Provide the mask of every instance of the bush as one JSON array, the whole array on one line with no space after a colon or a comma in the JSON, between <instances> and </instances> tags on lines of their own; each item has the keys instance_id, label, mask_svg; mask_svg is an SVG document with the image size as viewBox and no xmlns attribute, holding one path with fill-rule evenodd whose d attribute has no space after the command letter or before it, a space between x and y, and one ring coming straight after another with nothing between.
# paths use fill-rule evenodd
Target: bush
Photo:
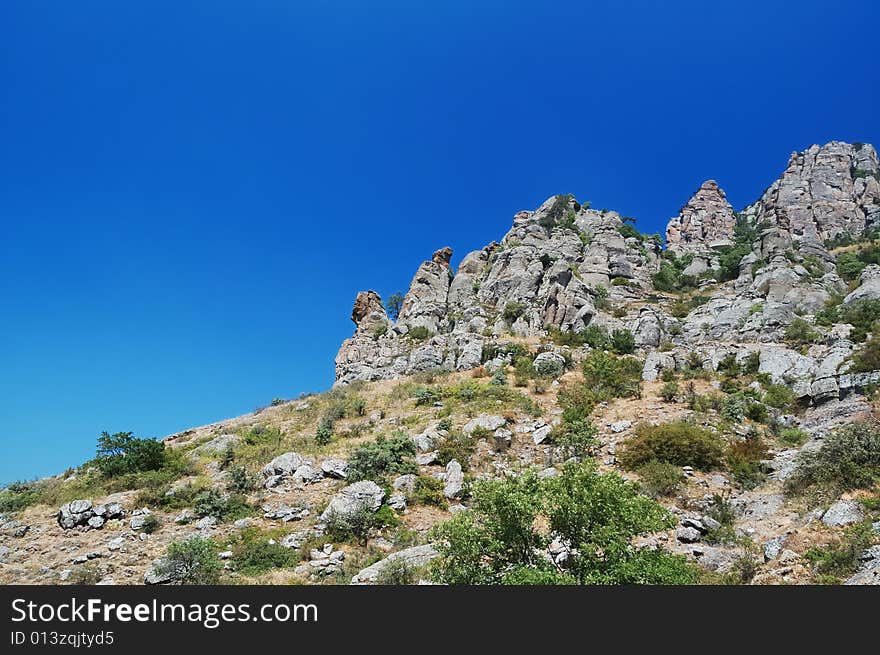
<instances>
[{"instance_id":1,"label":"bush","mask_svg":"<svg viewBox=\"0 0 880 655\"><path fill-rule=\"evenodd\" d=\"M784 339L789 342L800 345L814 343L819 340L820 335L808 322L801 318L795 318L786 328L784 334Z\"/></svg>"},{"instance_id":2,"label":"bush","mask_svg":"<svg viewBox=\"0 0 880 655\"><path fill-rule=\"evenodd\" d=\"M640 424L636 430L636 436L626 442L624 451L620 454L620 461L627 469L635 469L653 460L657 460L681 466L690 466L703 470L711 470L722 463L724 453L723 444L717 436L705 429L684 421L676 421L670 423L655 425Z\"/></svg>"},{"instance_id":3,"label":"bush","mask_svg":"<svg viewBox=\"0 0 880 655\"><path fill-rule=\"evenodd\" d=\"M659 497L670 496L679 489L684 479L681 467L665 462L657 460L652 460L639 467L636 471L640 477L640 486L644 492L653 497Z\"/></svg>"},{"instance_id":4,"label":"bush","mask_svg":"<svg viewBox=\"0 0 880 655\"><path fill-rule=\"evenodd\" d=\"M383 585L388 585L403 586L416 584L417 578L417 572L415 567L405 560L401 558L396 558L387 562L382 568L376 579L376 584Z\"/></svg>"},{"instance_id":5,"label":"bush","mask_svg":"<svg viewBox=\"0 0 880 655\"><path fill-rule=\"evenodd\" d=\"M853 366L851 372L871 372L880 370L880 338L876 335L872 335L861 348L852 357Z\"/></svg>"},{"instance_id":6,"label":"bush","mask_svg":"<svg viewBox=\"0 0 880 655\"><path fill-rule=\"evenodd\" d=\"M786 491L790 493L800 493L810 490L818 491L822 495L835 496L847 490L871 487L880 477L880 423L875 418L856 422L842 428L825 439L821 447L815 451L801 452L797 457L795 470L786 481Z\"/></svg>"},{"instance_id":7,"label":"bush","mask_svg":"<svg viewBox=\"0 0 880 655\"><path fill-rule=\"evenodd\" d=\"M257 480L255 476L250 475L245 467L241 466L237 466L230 470L228 477L227 488L230 492L240 494L249 492L256 488L257 484Z\"/></svg>"},{"instance_id":8,"label":"bush","mask_svg":"<svg viewBox=\"0 0 880 655\"><path fill-rule=\"evenodd\" d=\"M273 569L285 568L295 565L299 560L298 550L291 548L287 548L277 543L271 543L268 535L255 528L247 528L236 536L236 540L232 545L232 563L236 571L248 576L257 575Z\"/></svg>"},{"instance_id":9,"label":"bush","mask_svg":"<svg viewBox=\"0 0 880 655\"><path fill-rule=\"evenodd\" d=\"M76 568L69 578L69 584L74 585L96 585L104 578L104 572L100 567L94 564L85 564Z\"/></svg>"},{"instance_id":10,"label":"bush","mask_svg":"<svg viewBox=\"0 0 880 655\"><path fill-rule=\"evenodd\" d=\"M468 470L470 459L476 451L476 439L473 435L469 435L459 432L451 432L439 443L437 450L439 463L444 466L453 460L457 460L464 470Z\"/></svg>"},{"instance_id":11,"label":"bush","mask_svg":"<svg viewBox=\"0 0 880 655\"><path fill-rule=\"evenodd\" d=\"M588 354L582 364L582 371L586 387L591 389L596 401L600 402L620 397L641 397L641 375L642 365L638 360L628 357L618 357L601 351L595 350Z\"/></svg>"},{"instance_id":12,"label":"bush","mask_svg":"<svg viewBox=\"0 0 880 655\"><path fill-rule=\"evenodd\" d=\"M419 475L416 479L414 489L409 499L412 504L421 505L429 505L439 507L443 509L447 507L446 499L443 493L444 484L439 480L428 475Z\"/></svg>"},{"instance_id":13,"label":"bush","mask_svg":"<svg viewBox=\"0 0 880 655\"><path fill-rule=\"evenodd\" d=\"M332 513L326 521L325 533L333 542L345 542L353 539L363 546L367 544L370 534L376 529L396 526L399 522L392 509L386 505L381 506L378 511L373 511L369 506L363 505L355 510L344 514Z\"/></svg>"},{"instance_id":14,"label":"bush","mask_svg":"<svg viewBox=\"0 0 880 655\"><path fill-rule=\"evenodd\" d=\"M161 526L161 521L155 514L150 514L145 517L141 531L148 534L151 534L157 531Z\"/></svg>"},{"instance_id":15,"label":"bush","mask_svg":"<svg viewBox=\"0 0 880 655\"><path fill-rule=\"evenodd\" d=\"M415 445L407 435L398 432L389 438L381 436L374 442L360 445L354 450L349 459L348 472L348 479L352 481L377 478L392 474L416 473L416 468L413 458L416 453Z\"/></svg>"},{"instance_id":16,"label":"bush","mask_svg":"<svg viewBox=\"0 0 880 655\"><path fill-rule=\"evenodd\" d=\"M633 334L630 330L624 329L615 329L612 333L610 342L611 348L615 353L622 355L634 353L635 348L635 339Z\"/></svg>"},{"instance_id":17,"label":"bush","mask_svg":"<svg viewBox=\"0 0 880 655\"><path fill-rule=\"evenodd\" d=\"M767 458L768 452L766 446L759 437L753 437L732 443L728 448L725 458L728 466L735 480L745 489L752 489L762 482L766 477L761 461Z\"/></svg>"},{"instance_id":18,"label":"bush","mask_svg":"<svg viewBox=\"0 0 880 655\"><path fill-rule=\"evenodd\" d=\"M334 421L329 417L324 417L320 423L316 431L314 438L317 445L322 446L329 444L333 440L334 434Z\"/></svg>"},{"instance_id":19,"label":"bush","mask_svg":"<svg viewBox=\"0 0 880 655\"><path fill-rule=\"evenodd\" d=\"M194 537L188 540L180 542L174 542L169 545L165 555L160 561L156 568L156 573L163 577L168 577L173 584L190 585L213 585L218 584L220 579L221 565L217 557L217 548L213 541L198 537Z\"/></svg>"},{"instance_id":20,"label":"bush","mask_svg":"<svg viewBox=\"0 0 880 655\"><path fill-rule=\"evenodd\" d=\"M514 323L519 318L524 314L527 308L525 304L518 302L508 302L505 307L502 314L503 319L510 324Z\"/></svg>"},{"instance_id":21,"label":"bush","mask_svg":"<svg viewBox=\"0 0 880 655\"><path fill-rule=\"evenodd\" d=\"M103 474L108 477L161 469L165 463L165 443L151 439L143 439L134 437L132 432L119 432L111 435L104 430L98 440L97 456L94 461Z\"/></svg>"},{"instance_id":22,"label":"bush","mask_svg":"<svg viewBox=\"0 0 880 655\"><path fill-rule=\"evenodd\" d=\"M805 553L805 558L813 562L817 572L829 577L834 581L854 573L860 564L860 556L873 542L875 537L870 521L852 525L845 529L843 537L827 547L812 546Z\"/></svg>"},{"instance_id":23,"label":"bush","mask_svg":"<svg viewBox=\"0 0 880 655\"><path fill-rule=\"evenodd\" d=\"M202 492L195 497L193 508L196 514L202 517L209 516L215 517L220 522L227 522L251 515L255 512L242 496L236 494L224 495L218 490L213 488Z\"/></svg>"},{"instance_id":24,"label":"bush","mask_svg":"<svg viewBox=\"0 0 880 655\"><path fill-rule=\"evenodd\" d=\"M678 584L695 582L695 571L680 557L631 545L635 536L673 527L674 522L662 507L615 474L600 474L592 463L568 465L557 478L542 482L531 473L511 478L478 482L475 487L472 512L458 514L451 520L435 528L432 534L440 554L430 565L430 574L436 581L448 584ZM561 574L551 570L538 551L548 544L551 533L572 547L569 573ZM546 517L546 524L536 521L539 514Z\"/></svg>"},{"instance_id":25,"label":"bush","mask_svg":"<svg viewBox=\"0 0 880 655\"><path fill-rule=\"evenodd\" d=\"M40 501L40 490L38 485L33 482L14 482L5 489L0 492L0 513L6 513L17 512Z\"/></svg>"},{"instance_id":26,"label":"bush","mask_svg":"<svg viewBox=\"0 0 880 655\"><path fill-rule=\"evenodd\" d=\"M389 318L395 322L398 318L403 305L404 295L398 292L392 294L388 299L386 303L386 311Z\"/></svg>"},{"instance_id":27,"label":"bush","mask_svg":"<svg viewBox=\"0 0 880 655\"><path fill-rule=\"evenodd\" d=\"M706 516L713 519L719 523L719 526L708 531L705 537L706 542L711 544L728 543L735 543L739 541L733 526L736 517L734 509L728 499L718 494L713 494L710 504L706 511Z\"/></svg>"},{"instance_id":28,"label":"bush","mask_svg":"<svg viewBox=\"0 0 880 655\"><path fill-rule=\"evenodd\" d=\"M417 326L410 328L406 335L410 339L414 341L423 341L431 337L432 334L428 328L424 326Z\"/></svg>"},{"instance_id":29,"label":"bush","mask_svg":"<svg viewBox=\"0 0 880 655\"><path fill-rule=\"evenodd\" d=\"M854 342L864 342L868 333L876 330L875 325L880 318L880 299L864 299L848 305L839 306L837 319L841 322L852 324L854 328L851 338Z\"/></svg>"},{"instance_id":30,"label":"bush","mask_svg":"<svg viewBox=\"0 0 880 655\"><path fill-rule=\"evenodd\" d=\"M781 442L787 445L796 447L801 445L809 439L809 435L802 430L795 428L790 428L784 429L779 433L779 438Z\"/></svg>"},{"instance_id":31,"label":"bush","mask_svg":"<svg viewBox=\"0 0 880 655\"><path fill-rule=\"evenodd\" d=\"M671 381L665 383L659 392L659 396L666 402L674 402L679 392L679 385L675 382Z\"/></svg>"},{"instance_id":32,"label":"bush","mask_svg":"<svg viewBox=\"0 0 880 655\"><path fill-rule=\"evenodd\" d=\"M784 411L791 411L795 407L797 398L794 392L788 386L781 384L769 384L764 386L765 391L763 401L768 406Z\"/></svg>"}]
</instances>

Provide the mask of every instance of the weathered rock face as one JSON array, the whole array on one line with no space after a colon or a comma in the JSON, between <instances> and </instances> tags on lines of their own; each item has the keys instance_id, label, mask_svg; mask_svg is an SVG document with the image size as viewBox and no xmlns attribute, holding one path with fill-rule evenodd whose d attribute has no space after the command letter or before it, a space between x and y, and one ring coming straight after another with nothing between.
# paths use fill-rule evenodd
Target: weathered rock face
<instances>
[{"instance_id":1,"label":"weathered rock face","mask_svg":"<svg viewBox=\"0 0 880 655\"><path fill-rule=\"evenodd\" d=\"M708 180L702 184L698 190L682 208L678 216L669 221L666 231L667 248L677 254L689 252L697 254L705 254L713 249L731 244L736 220L733 208L727 200L726 195L718 186L714 180Z\"/></svg>"},{"instance_id":2,"label":"weathered rock face","mask_svg":"<svg viewBox=\"0 0 880 655\"><path fill-rule=\"evenodd\" d=\"M880 226L880 168L876 151L869 145L832 142L823 146L813 145L804 152L792 154L783 175L768 188L755 206L749 210L754 213L756 224L766 224L767 228L762 235L762 255L766 260L797 243L802 247L821 251L824 240L843 234L858 236L866 230Z\"/></svg>"},{"instance_id":3,"label":"weathered rock face","mask_svg":"<svg viewBox=\"0 0 880 655\"><path fill-rule=\"evenodd\" d=\"M746 358L760 344L761 371L793 387L799 398L818 403L841 399L874 380L875 373L851 375L846 370L854 349L846 325L821 328L817 345L802 354L782 345L787 327L799 317L809 321L834 298L845 295L845 305L880 297L880 266L865 267L858 288L851 289L836 271L835 256L826 249L824 240L843 234L858 237L867 229L880 229L880 166L873 146L834 142L793 154L783 175L755 202L737 215L716 182L705 181L666 228L669 250L690 259L682 273L697 279L704 302L689 309L683 317L672 310L673 299L656 295L652 278L660 268L660 248L653 238L638 236L616 212L591 210L570 196L551 196L535 211L519 211L502 240L465 255L453 277L450 266L452 249L443 247L417 269L396 322L389 321L378 295L370 291L359 293L352 315L357 330L342 345L336 359L336 384L392 378L430 369L469 370L484 364L490 374L510 358L483 361L484 347L516 337L546 337L551 330L579 332L590 326L631 330L638 354L647 358L643 378L653 381L665 367L682 369L690 351L703 352L706 368L715 368L726 353ZM737 221L754 229L751 243L735 242ZM548 352L536 364L559 360L559 356ZM724 276L716 281L724 257Z\"/></svg>"}]
</instances>

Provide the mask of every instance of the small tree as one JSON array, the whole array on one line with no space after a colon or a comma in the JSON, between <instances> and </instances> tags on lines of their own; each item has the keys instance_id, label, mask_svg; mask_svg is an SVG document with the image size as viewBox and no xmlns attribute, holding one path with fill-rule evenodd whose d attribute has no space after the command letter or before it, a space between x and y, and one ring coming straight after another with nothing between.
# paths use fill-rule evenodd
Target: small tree
<instances>
[{"instance_id":1,"label":"small tree","mask_svg":"<svg viewBox=\"0 0 880 655\"><path fill-rule=\"evenodd\" d=\"M395 321L398 319L403 304L404 298L403 294L396 292L389 297L386 303L386 310L388 317Z\"/></svg>"},{"instance_id":2,"label":"small tree","mask_svg":"<svg viewBox=\"0 0 880 655\"><path fill-rule=\"evenodd\" d=\"M633 333L626 329L616 329L612 332L611 339L611 348L618 354L630 354L634 352L635 348L635 339Z\"/></svg>"},{"instance_id":3,"label":"small tree","mask_svg":"<svg viewBox=\"0 0 880 655\"><path fill-rule=\"evenodd\" d=\"M170 544L165 555L156 567L156 573L160 577L169 579L173 584L190 585L213 585L219 583L221 568L220 562L217 558L217 548L213 541L198 537L194 537L188 540L180 542L174 542Z\"/></svg>"},{"instance_id":4,"label":"small tree","mask_svg":"<svg viewBox=\"0 0 880 655\"><path fill-rule=\"evenodd\" d=\"M135 473L161 469L165 462L165 443L151 439L143 439L134 437L132 432L120 432L111 434L104 430L98 440L97 456L95 462L104 475L111 477L128 473Z\"/></svg>"}]
</instances>

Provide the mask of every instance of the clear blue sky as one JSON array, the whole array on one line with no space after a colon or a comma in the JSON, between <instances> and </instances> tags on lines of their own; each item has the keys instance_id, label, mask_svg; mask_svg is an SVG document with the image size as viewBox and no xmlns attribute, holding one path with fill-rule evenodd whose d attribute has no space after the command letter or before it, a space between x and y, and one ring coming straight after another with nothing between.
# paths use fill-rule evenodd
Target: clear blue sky
<instances>
[{"instance_id":1,"label":"clear blue sky","mask_svg":"<svg viewBox=\"0 0 880 655\"><path fill-rule=\"evenodd\" d=\"M439 246L452 245L457 257L504 235L516 210L534 208L551 194L564 193L637 217L642 231L659 231L704 179L716 178L737 209L755 199L782 170L791 151L835 139L878 143L878 10L873 2L576 2L382 1L126 2L9 0L0 4L0 435L0 482L51 474L91 457L98 432L127 430L153 437L244 413L272 399L330 387L336 348L352 331L350 305L359 289L405 290L417 265Z\"/></svg>"}]
</instances>

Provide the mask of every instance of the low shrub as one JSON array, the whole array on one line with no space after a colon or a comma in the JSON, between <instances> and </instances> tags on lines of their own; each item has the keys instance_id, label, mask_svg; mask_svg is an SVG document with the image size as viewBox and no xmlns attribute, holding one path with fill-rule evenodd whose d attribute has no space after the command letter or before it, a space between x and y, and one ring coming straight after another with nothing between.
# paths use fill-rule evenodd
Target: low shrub
<instances>
[{"instance_id":1,"label":"low shrub","mask_svg":"<svg viewBox=\"0 0 880 655\"><path fill-rule=\"evenodd\" d=\"M679 387L677 383L673 381L667 381L659 391L659 396L666 402L674 402L679 392Z\"/></svg>"},{"instance_id":2,"label":"low shrub","mask_svg":"<svg viewBox=\"0 0 880 655\"><path fill-rule=\"evenodd\" d=\"M248 528L238 534L231 546L232 554L232 563L236 571L247 576L257 575L273 569L285 568L296 565L299 560L299 552L293 548L287 548L277 543L273 543L268 535L256 528Z\"/></svg>"},{"instance_id":3,"label":"low shrub","mask_svg":"<svg viewBox=\"0 0 880 655\"><path fill-rule=\"evenodd\" d=\"M640 485L642 490L650 496L657 498L673 495L679 488L684 480L684 476L681 467L667 462L656 460L652 460L639 467L636 471L640 477Z\"/></svg>"},{"instance_id":4,"label":"low shrub","mask_svg":"<svg viewBox=\"0 0 880 655\"><path fill-rule=\"evenodd\" d=\"M817 574L831 578L824 581L837 582L841 578L852 574L859 567L861 554L874 542L875 535L869 520L846 527L841 538L826 547L814 546L808 549L804 554L805 558L813 563Z\"/></svg>"},{"instance_id":5,"label":"low shrub","mask_svg":"<svg viewBox=\"0 0 880 655\"><path fill-rule=\"evenodd\" d=\"M365 547L369 538L374 530L386 527L394 527L400 523L392 509L386 505L382 505L377 511L373 511L369 506L363 505L355 510L344 514L334 513L327 518L326 523L325 534L334 542L344 542L353 540Z\"/></svg>"},{"instance_id":6,"label":"low shrub","mask_svg":"<svg viewBox=\"0 0 880 655\"><path fill-rule=\"evenodd\" d=\"M761 463L769 455L766 445L758 436L731 443L728 448L725 457L727 465L736 481L745 489L752 489L766 479L766 473Z\"/></svg>"},{"instance_id":7,"label":"low shrub","mask_svg":"<svg viewBox=\"0 0 880 655\"><path fill-rule=\"evenodd\" d=\"M719 466L723 462L724 448L721 439L707 430L684 420L657 425L640 424L636 430L636 436L627 441L623 451L620 455L620 461L627 469L635 469L651 461L656 460L682 466L690 466L703 470L710 470Z\"/></svg>"},{"instance_id":8,"label":"low shrub","mask_svg":"<svg viewBox=\"0 0 880 655\"><path fill-rule=\"evenodd\" d=\"M786 481L786 491L790 493L801 493L811 490L818 491L821 495L834 496L848 490L871 487L880 477L880 423L876 418L855 422L842 428L826 438L819 449L800 453L796 460L796 468Z\"/></svg>"},{"instance_id":9,"label":"low shrub","mask_svg":"<svg viewBox=\"0 0 880 655\"><path fill-rule=\"evenodd\" d=\"M160 560L156 567L156 573L162 577L167 577L172 584L189 585L216 585L220 582L221 565L217 555L217 548L215 543L211 540L198 537L194 537L185 541L174 542L169 545L165 554Z\"/></svg>"},{"instance_id":10,"label":"low shrub","mask_svg":"<svg viewBox=\"0 0 880 655\"><path fill-rule=\"evenodd\" d=\"M618 357L602 351L594 350L587 355L582 363L582 372L584 379L584 383L594 395L595 400L599 402L621 397L641 397L641 379L642 363L633 357Z\"/></svg>"},{"instance_id":11,"label":"low shrub","mask_svg":"<svg viewBox=\"0 0 880 655\"><path fill-rule=\"evenodd\" d=\"M419 475L416 479L414 489L409 499L412 504L421 505L427 505L439 507L445 509L447 505L446 499L443 493L443 483L439 480L433 477L425 475Z\"/></svg>"},{"instance_id":12,"label":"low shrub","mask_svg":"<svg viewBox=\"0 0 880 655\"><path fill-rule=\"evenodd\" d=\"M439 463L444 466L453 460L459 461L464 471L469 468L470 459L476 451L476 439L473 435L468 435L461 432L450 432L447 436L442 439L437 448L438 458Z\"/></svg>"},{"instance_id":13,"label":"low shrub","mask_svg":"<svg viewBox=\"0 0 880 655\"><path fill-rule=\"evenodd\" d=\"M397 433L389 437L380 436L373 442L360 445L352 453L349 459L348 472L348 479L352 481L380 478L392 474L416 473L416 466L413 458L416 453L415 444L405 433Z\"/></svg>"},{"instance_id":14,"label":"low shrub","mask_svg":"<svg viewBox=\"0 0 880 655\"><path fill-rule=\"evenodd\" d=\"M236 494L222 494L219 490L212 488L202 492L194 498L193 508L196 514L202 517L211 516L215 518L220 522L228 522L254 514L254 508L247 504L243 496Z\"/></svg>"},{"instance_id":15,"label":"low shrub","mask_svg":"<svg viewBox=\"0 0 880 655\"><path fill-rule=\"evenodd\" d=\"M616 329L611 333L610 346L613 351L620 355L624 355L633 353L635 349L635 338L632 332L627 329Z\"/></svg>"},{"instance_id":16,"label":"low shrub","mask_svg":"<svg viewBox=\"0 0 880 655\"><path fill-rule=\"evenodd\" d=\"M801 445L809 439L809 435L802 430L795 428L788 428L780 431L779 438L782 443L789 446L796 447Z\"/></svg>"}]
</instances>

